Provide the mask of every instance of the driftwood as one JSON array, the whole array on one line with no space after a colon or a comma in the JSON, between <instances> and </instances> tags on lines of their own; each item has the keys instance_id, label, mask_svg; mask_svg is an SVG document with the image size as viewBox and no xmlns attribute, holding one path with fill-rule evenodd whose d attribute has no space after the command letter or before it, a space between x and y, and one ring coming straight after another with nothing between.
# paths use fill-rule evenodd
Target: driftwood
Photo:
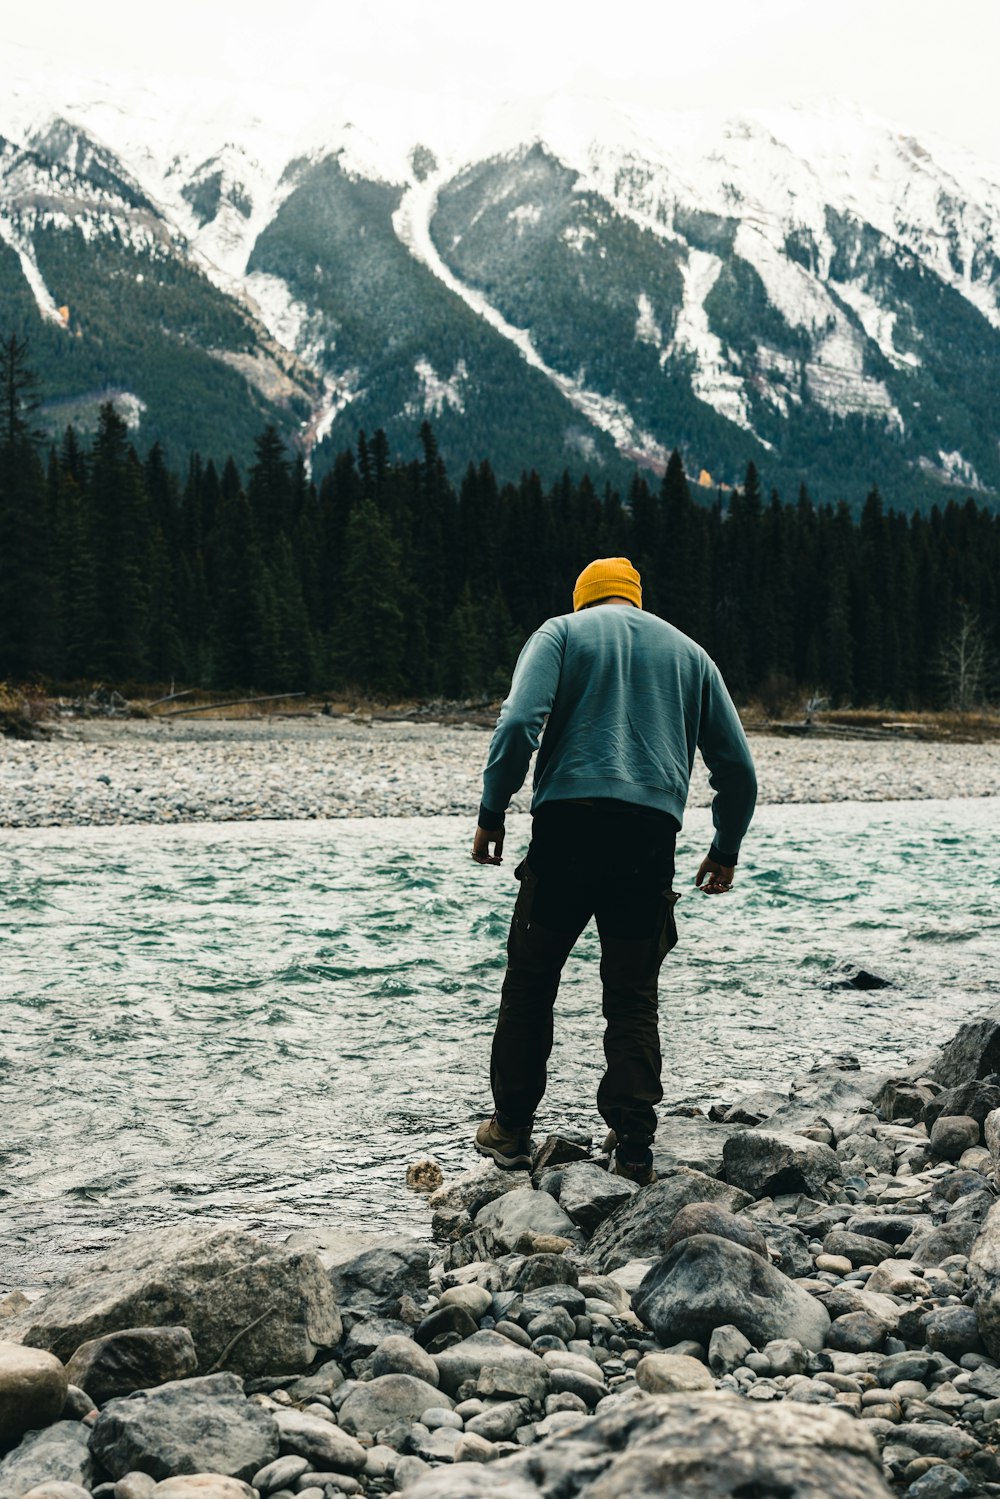
<instances>
[{"instance_id":1,"label":"driftwood","mask_svg":"<svg viewBox=\"0 0 1000 1499\"><path fill-rule=\"evenodd\" d=\"M219 708L226 708L303 697L307 695L304 691L291 693L282 693L265 696L235 700L215 702L198 706L172 710L168 713L159 716L164 718L192 714Z\"/></svg>"}]
</instances>

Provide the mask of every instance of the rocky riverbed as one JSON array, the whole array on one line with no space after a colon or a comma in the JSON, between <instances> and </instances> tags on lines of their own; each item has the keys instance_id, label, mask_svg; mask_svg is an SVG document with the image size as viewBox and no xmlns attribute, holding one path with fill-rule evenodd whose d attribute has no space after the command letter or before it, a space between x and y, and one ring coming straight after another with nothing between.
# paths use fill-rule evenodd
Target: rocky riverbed
<instances>
[{"instance_id":1,"label":"rocky riverbed","mask_svg":"<svg viewBox=\"0 0 1000 1499\"><path fill-rule=\"evenodd\" d=\"M0 827L57 826L444 814L473 815L479 804L488 732L466 725L362 722L319 716L314 718L231 721L109 721L69 723L44 741L0 740ZM786 738L764 734L751 736L763 802L883 801L996 795L1000 784L1000 743L969 744ZM691 806L707 805L711 795L702 767L693 776ZM522 792L513 810L527 810L529 796Z\"/></svg>"},{"instance_id":2,"label":"rocky riverbed","mask_svg":"<svg viewBox=\"0 0 1000 1499\"><path fill-rule=\"evenodd\" d=\"M641 1189L615 1176L586 1137L550 1136L536 1144L531 1171L504 1172L485 1162L447 1182L432 1159L412 1163L399 1190L425 1192L433 1241L361 1235L332 1216L329 1232L295 1234L279 1247L238 1231L173 1229L138 1236L33 1301L15 1291L0 1310L0 1499L340 1499L340 1495L408 1495L415 1499L582 1499L778 1495L793 1499L934 1499L1000 1493L1000 1077L1000 1014L966 1024L940 1052L890 1076L866 1073L844 1056L779 1090L663 1118L656 1145L657 1181Z\"/></svg>"}]
</instances>

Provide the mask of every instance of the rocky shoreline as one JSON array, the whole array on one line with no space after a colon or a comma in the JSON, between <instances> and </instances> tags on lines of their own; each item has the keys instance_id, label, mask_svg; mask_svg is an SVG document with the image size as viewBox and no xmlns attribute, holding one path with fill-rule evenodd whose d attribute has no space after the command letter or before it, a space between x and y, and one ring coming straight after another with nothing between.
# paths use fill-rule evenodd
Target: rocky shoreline
<instances>
[{"instance_id":1,"label":"rocky shoreline","mask_svg":"<svg viewBox=\"0 0 1000 1499\"><path fill-rule=\"evenodd\" d=\"M486 1162L445 1184L433 1159L411 1164L406 1185L427 1194L433 1242L366 1235L340 1228L271 1245L239 1231L172 1229L135 1237L33 1301L14 1291L0 1307L0 1499L340 1499L340 1495L411 1495L413 1499L602 1499L651 1495L868 1499L900 1492L914 1499L1000 1493L1000 1093L1000 1014L966 1024L939 1053L890 1077L862 1072L852 1058L838 1058L781 1092L761 1092L706 1115L693 1111L663 1118L656 1145L657 1182L641 1189L612 1175L587 1138L550 1136L537 1144L531 1171L504 1172Z\"/></svg>"},{"instance_id":2,"label":"rocky shoreline","mask_svg":"<svg viewBox=\"0 0 1000 1499\"><path fill-rule=\"evenodd\" d=\"M479 804L487 732L470 725L367 722L317 716L313 718L230 721L103 721L70 723L46 741L0 741L0 828L226 821L474 814ZM1000 742L846 741L753 734L752 747L758 768L761 804L837 801L875 801L994 796L1000 779ZM707 806L711 793L701 770L693 778L690 806ZM524 792L514 802L514 811L527 811L528 797Z\"/></svg>"}]
</instances>

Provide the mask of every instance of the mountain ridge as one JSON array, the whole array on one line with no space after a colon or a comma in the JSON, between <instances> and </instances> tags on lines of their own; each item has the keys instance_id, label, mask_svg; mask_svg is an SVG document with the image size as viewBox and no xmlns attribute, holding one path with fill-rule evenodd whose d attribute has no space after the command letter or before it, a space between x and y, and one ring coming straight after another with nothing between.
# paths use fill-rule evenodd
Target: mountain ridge
<instances>
[{"instance_id":1,"label":"mountain ridge","mask_svg":"<svg viewBox=\"0 0 1000 1499\"><path fill-rule=\"evenodd\" d=\"M143 361L115 347L114 310L93 285L102 241L116 245L119 309L155 373L136 394L139 432L204 447L160 393L165 369L207 391L216 432L245 454L253 421L271 420L322 469L362 426L382 426L401 452L428 415L450 463L495 458L500 473L580 465L617 481L633 462L660 469L677 445L691 470L731 484L751 457L775 483L855 490L873 481L923 501L963 489L991 502L1000 492L1000 432L987 393L1000 375L1000 172L943 143L927 146L854 107L741 111L738 118L625 109L612 102L565 95L488 110L413 94L405 111L386 112L385 98L348 91L320 112L304 97L274 126L274 95L240 118L231 106L129 86L62 84L16 77L0 117L0 319L32 334L22 288L34 299L47 396L65 405L77 365L117 387L143 385ZM190 322L179 327L175 305L146 317L146 279L169 263ZM89 347L59 360L60 335Z\"/></svg>"}]
</instances>

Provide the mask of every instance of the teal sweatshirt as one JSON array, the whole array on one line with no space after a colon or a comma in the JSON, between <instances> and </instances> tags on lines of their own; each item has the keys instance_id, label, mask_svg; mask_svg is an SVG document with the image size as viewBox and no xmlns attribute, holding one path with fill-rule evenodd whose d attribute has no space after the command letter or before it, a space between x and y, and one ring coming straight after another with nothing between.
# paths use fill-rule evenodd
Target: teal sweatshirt
<instances>
[{"instance_id":1,"label":"teal sweatshirt","mask_svg":"<svg viewBox=\"0 0 1000 1499\"><path fill-rule=\"evenodd\" d=\"M661 810L682 822L696 750L701 749L715 794L712 806L715 835L710 856L723 865L734 866L756 802L756 778L749 747L734 706L717 667L700 646L664 620L628 605L601 605L547 620L524 645L494 732L485 769L480 825L491 830L500 826L510 799L522 787L532 755L541 742L534 773L532 811L555 799L613 799Z\"/></svg>"}]
</instances>

